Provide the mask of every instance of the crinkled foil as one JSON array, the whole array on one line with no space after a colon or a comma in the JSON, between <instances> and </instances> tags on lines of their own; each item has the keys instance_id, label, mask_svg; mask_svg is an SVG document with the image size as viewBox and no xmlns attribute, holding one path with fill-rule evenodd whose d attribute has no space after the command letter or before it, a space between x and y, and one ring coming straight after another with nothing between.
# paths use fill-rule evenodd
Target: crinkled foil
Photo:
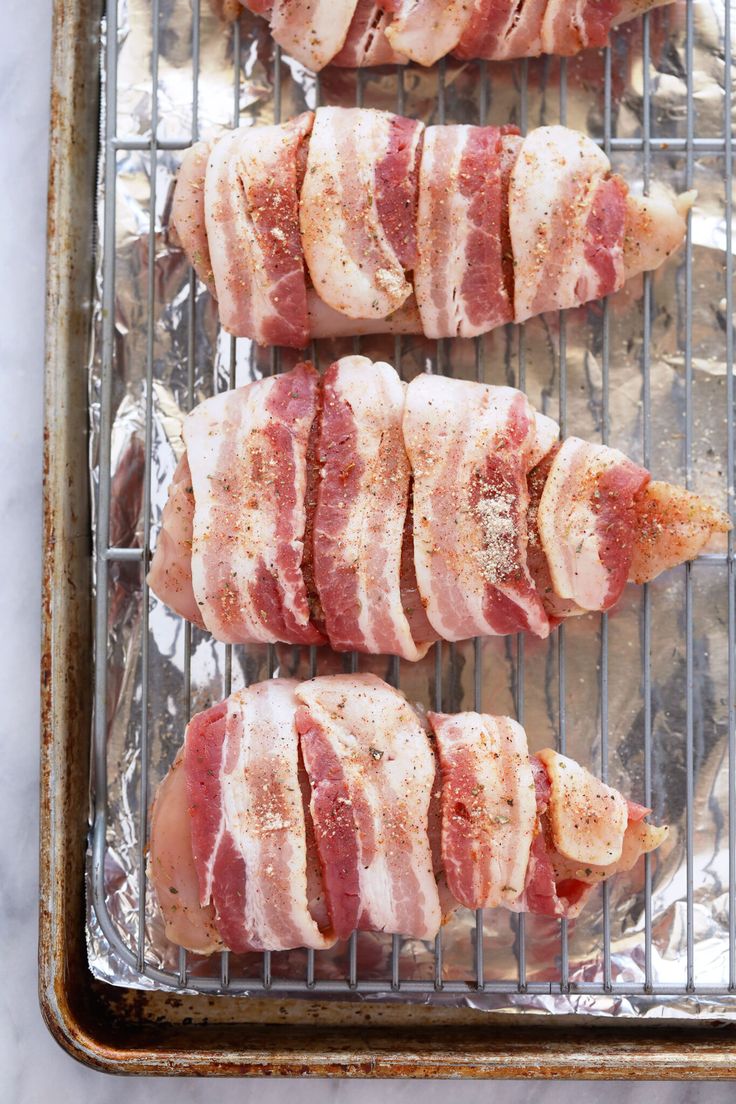
<instances>
[{"instance_id":1,"label":"crinkled foil","mask_svg":"<svg viewBox=\"0 0 736 1104\"><path fill-rule=\"evenodd\" d=\"M612 162L636 190L656 185L698 188L689 244L648 281L636 281L608 302L494 332L478 342L380 338L320 343L314 354L320 366L353 349L395 363L406 379L426 368L525 388L538 408L560 419L566 432L615 444L662 478L688 482L723 507L727 502L727 357L724 6L719 0L692 5L692 52L688 52L686 4L676 3L617 31L610 54L498 64L448 62L431 70L326 71L318 80L290 58L275 59L265 22L245 15L238 29L221 25L203 0L199 21L187 0L160 0L155 36L149 0L119 0L116 89L103 62L105 110L116 109L117 153L100 166L95 343L89 370L92 432L91 471L95 499L108 480L99 470L105 263L114 260L110 546L143 549L147 536L145 480L150 477L150 547L155 544L167 487L182 448L182 414L213 392L294 363L294 354L277 355L222 333L213 301L195 279L167 223L181 144L226 125L266 123L320 103L376 105L435 122L544 124L562 121L610 144ZM361 933L354 949L354 970L382 1000L450 1001L482 1009L624 1016L733 1016L734 946L729 947L729 820L728 575L724 544L715 556L667 573L647 589L629 587L613 615L574 620L547 641L500 638L442 647L416 665L360 656L357 667L399 680L411 700L449 710L475 708L522 717L533 749L556 744L673 826L669 840L651 860L599 890L580 919L570 924L498 910L484 917L482 968L474 946L475 916L461 911L442 932L442 980L468 986L454 994L435 989L435 948L410 940L401 941L398 978L412 990L391 990L390 937ZM107 804L104 893L97 897L89 881L89 958L94 974L118 985L163 986L137 968L143 851L151 798L181 742L187 718L241 685L277 673L300 676L349 669L348 658L284 646L226 648L180 620L148 594L148 653L144 656L143 568L130 558L109 565L106 728L107 792L94 787L93 812ZM220 959L185 958L166 941L149 885L145 898L145 962L171 988L196 989L200 978L220 976ZM344 945L314 957L314 975L346 999L351 956ZM305 994L306 953L271 955L271 978ZM230 990L246 992L264 974L260 956L229 958ZM114 181L114 258L104 256L105 197ZM145 459L150 378L150 468ZM107 939L99 922L102 908L110 920ZM149 143L156 113L158 148ZM607 984L640 992L606 992Z\"/></svg>"}]
</instances>

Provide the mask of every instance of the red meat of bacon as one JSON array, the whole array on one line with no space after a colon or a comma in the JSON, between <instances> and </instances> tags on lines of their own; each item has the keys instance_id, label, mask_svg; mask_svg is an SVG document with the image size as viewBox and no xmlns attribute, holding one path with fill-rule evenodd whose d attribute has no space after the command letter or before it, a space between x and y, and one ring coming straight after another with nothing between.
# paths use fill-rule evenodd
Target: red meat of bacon
<instances>
[{"instance_id":1,"label":"red meat of bacon","mask_svg":"<svg viewBox=\"0 0 736 1104\"><path fill-rule=\"evenodd\" d=\"M227 702L194 718L187 729L184 760L192 821L192 848L199 881L201 906L213 905L219 933L225 945L233 951L290 949L301 946L324 948L335 942L331 932L321 930L309 907L308 853L306 828L299 775L298 739L294 720L297 703L293 693L299 684L291 680L274 679L233 694Z\"/></svg>"},{"instance_id":2,"label":"red meat of bacon","mask_svg":"<svg viewBox=\"0 0 736 1104\"><path fill-rule=\"evenodd\" d=\"M401 694L371 674L317 678L301 684L296 693L300 702L296 720L311 788L311 810L328 905L336 935L344 938L354 929L385 931L431 940L439 930L441 914L427 829L430 797L435 775L435 761L417 715Z\"/></svg>"},{"instance_id":3,"label":"red meat of bacon","mask_svg":"<svg viewBox=\"0 0 736 1104\"><path fill-rule=\"evenodd\" d=\"M527 472L531 466L536 443L537 423L525 396L515 390L426 375L417 377L409 384L404 422L404 437L414 476L413 496L415 560L418 584L430 623L443 639L458 640L475 635L495 635L528 630L543 638L549 633L549 622L528 570L526 559Z\"/></svg>"},{"instance_id":4,"label":"red meat of bacon","mask_svg":"<svg viewBox=\"0 0 736 1104\"><path fill-rule=\"evenodd\" d=\"M195 504L192 550L192 585L204 624L219 639L229 642L289 640L306 644L322 643L321 633L311 624L307 594L301 567L305 526L306 460L309 436L316 409L317 375L311 365L301 363L289 373L264 379L202 402L188 417L184 426Z\"/></svg>"},{"instance_id":5,"label":"red meat of bacon","mask_svg":"<svg viewBox=\"0 0 736 1104\"><path fill-rule=\"evenodd\" d=\"M414 661L427 651L428 644L415 641L402 605L401 562L411 474L402 434L405 387L391 366L355 356L344 358L331 366L324 379L320 432L316 460L319 476L313 525L313 575L331 647L341 651L356 650L371 653L392 653Z\"/></svg>"}]
</instances>

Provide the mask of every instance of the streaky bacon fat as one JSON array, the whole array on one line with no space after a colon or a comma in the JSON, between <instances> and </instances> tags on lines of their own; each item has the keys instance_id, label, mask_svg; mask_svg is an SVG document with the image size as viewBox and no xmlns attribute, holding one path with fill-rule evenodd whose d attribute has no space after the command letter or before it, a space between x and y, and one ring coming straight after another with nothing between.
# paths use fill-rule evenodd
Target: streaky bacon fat
<instances>
[{"instance_id":1,"label":"streaky bacon fat","mask_svg":"<svg viewBox=\"0 0 736 1104\"><path fill-rule=\"evenodd\" d=\"M649 810L625 799L573 761L550 749L545 749L531 760L535 777L538 820L524 892L518 903L518 910L573 919L579 915L596 884L633 867L642 855L656 849L667 838L669 830L666 826L654 826L643 821ZM560 776L569 771L574 780L572 784L560 782ZM607 806L612 812L610 823L605 818ZM595 857L606 860L599 864L588 860ZM561 844L569 854L564 854L557 848Z\"/></svg>"},{"instance_id":2,"label":"streaky bacon fat","mask_svg":"<svg viewBox=\"0 0 736 1104\"><path fill-rule=\"evenodd\" d=\"M523 891L537 815L534 782L524 729L512 719L469 712L451 715L429 712L428 719L436 737L442 776L442 848L443 868L450 891L458 902L470 909L513 904Z\"/></svg>"},{"instance_id":3,"label":"streaky bacon fat","mask_svg":"<svg viewBox=\"0 0 736 1104\"><path fill-rule=\"evenodd\" d=\"M458 44L453 51L454 55L463 60L482 58L493 60L537 56L542 53L541 26L548 0L511 0L505 3L497 0L475 0L472 16Z\"/></svg>"},{"instance_id":4,"label":"streaky bacon fat","mask_svg":"<svg viewBox=\"0 0 736 1104\"><path fill-rule=\"evenodd\" d=\"M385 31L394 49L421 65L431 65L453 50L458 43L471 17L474 0L399 0L389 8L395 15Z\"/></svg>"},{"instance_id":5,"label":"streaky bacon fat","mask_svg":"<svg viewBox=\"0 0 736 1104\"><path fill-rule=\"evenodd\" d=\"M418 584L430 623L443 639L454 640L528 630L541 637L548 635L550 625L527 566L526 512L528 503L527 473L535 453L536 419L523 393L511 389L423 374L409 384L404 421L404 437L414 476L413 497L415 562Z\"/></svg>"},{"instance_id":6,"label":"streaky bacon fat","mask_svg":"<svg viewBox=\"0 0 736 1104\"><path fill-rule=\"evenodd\" d=\"M420 173L418 217L418 262L415 272L415 290L425 336L432 338L451 336L472 337L513 320L513 267L508 226L508 197L510 173L521 138L513 135L514 128L462 126L432 126L426 130Z\"/></svg>"},{"instance_id":7,"label":"streaky bacon fat","mask_svg":"<svg viewBox=\"0 0 736 1104\"><path fill-rule=\"evenodd\" d=\"M536 520L542 548L547 561L555 594L564 600L573 602L584 610L609 610L618 600L627 580L632 560L636 526L635 501L649 482L649 473L634 463L617 450L568 437L553 458L540 500Z\"/></svg>"},{"instance_id":8,"label":"streaky bacon fat","mask_svg":"<svg viewBox=\"0 0 736 1104\"><path fill-rule=\"evenodd\" d=\"M317 109L309 147L307 167L300 198L300 224L305 257L314 288L321 299L334 310L357 319L385 318L398 309L413 291L404 270L413 268L416 251L415 225L419 163L423 124L385 112L332 107Z\"/></svg>"},{"instance_id":9,"label":"streaky bacon fat","mask_svg":"<svg viewBox=\"0 0 736 1104\"><path fill-rule=\"evenodd\" d=\"M358 0L310 0L306 3L298 0L274 0L269 9L272 37L285 51L310 69L318 71L328 64L342 48L347 38Z\"/></svg>"},{"instance_id":10,"label":"streaky bacon fat","mask_svg":"<svg viewBox=\"0 0 736 1104\"><path fill-rule=\"evenodd\" d=\"M214 143L204 180L206 231L221 321L225 329L236 336L251 337L260 344L303 348L309 342L305 272L298 220L298 183L300 151L311 130L314 116L309 111L282 125L238 128Z\"/></svg>"},{"instance_id":11,"label":"streaky bacon fat","mask_svg":"<svg viewBox=\"0 0 736 1104\"><path fill-rule=\"evenodd\" d=\"M407 59L393 49L385 33L390 20L390 15L376 0L359 0L342 49L332 58L331 64L335 66L355 68L404 63Z\"/></svg>"},{"instance_id":12,"label":"streaky bacon fat","mask_svg":"<svg viewBox=\"0 0 736 1104\"><path fill-rule=\"evenodd\" d=\"M435 774L434 757L417 715L401 694L371 674L319 677L299 685L297 720L304 760L311 784L311 811L328 904L336 936L346 938L354 928L389 932L431 940L440 928L441 914L427 830L429 801Z\"/></svg>"},{"instance_id":13,"label":"streaky bacon fat","mask_svg":"<svg viewBox=\"0 0 736 1104\"><path fill-rule=\"evenodd\" d=\"M236 952L330 946L336 940L330 931L322 931L309 909L307 836L299 775L298 739L295 724L297 681L274 678L231 695L225 703L194 718L187 729L184 760L192 820L192 843L202 906L213 903L218 931L227 947Z\"/></svg>"},{"instance_id":14,"label":"streaky bacon fat","mask_svg":"<svg viewBox=\"0 0 736 1104\"><path fill-rule=\"evenodd\" d=\"M573 307L616 291L624 283L624 244L628 188L619 177L611 176L608 158L591 139L563 126L539 127L525 137L511 173L509 196L509 225L514 264L514 316L517 323L542 312Z\"/></svg>"},{"instance_id":15,"label":"streaky bacon fat","mask_svg":"<svg viewBox=\"0 0 736 1104\"><path fill-rule=\"evenodd\" d=\"M358 356L342 358L328 369L324 379L317 463L320 471L313 525L313 572L331 646L338 651L356 650L371 653L391 653L414 661L426 652L428 644L414 641L402 604L401 581L401 559L410 483L410 468L401 430L406 387L390 365Z\"/></svg>"},{"instance_id":16,"label":"streaky bacon fat","mask_svg":"<svg viewBox=\"0 0 736 1104\"><path fill-rule=\"evenodd\" d=\"M301 363L288 373L264 379L204 401L185 419L184 428L195 503L192 552L193 588L203 621L216 638L230 643L287 641L308 644L320 644L324 639L312 623L302 570L308 443L317 403L317 374L311 364Z\"/></svg>"}]
</instances>

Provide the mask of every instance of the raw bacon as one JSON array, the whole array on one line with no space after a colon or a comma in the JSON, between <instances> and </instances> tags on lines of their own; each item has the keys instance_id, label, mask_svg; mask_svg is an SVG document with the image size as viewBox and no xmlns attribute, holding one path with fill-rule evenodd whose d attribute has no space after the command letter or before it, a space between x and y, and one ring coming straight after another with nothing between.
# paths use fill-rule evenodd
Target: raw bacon
<instances>
[{"instance_id":1,"label":"raw bacon","mask_svg":"<svg viewBox=\"0 0 736 1104\"><path fill-rule=\"evenodd\" d=\"M272 33L275 41L293 57L312 70L319 71L337 55L345 43L356 8L357 0L310 0L303 2L296 0L273 0L269 13Z\"/></svg>"},{"instance_id":2,"label":"raw bacon","mask_svg":"<svg viewBox=\"0 0 736 1104\"><path fill-rule=\"evenodd\" d=\"M495 60L537 56L542 53L541 26L548 0L483 0L475 0L471 18L458 44L453 51L456 57L465 60L480 58Z\"/></svg>"},{"instance_id":3,"label":"raw bacon","mask_svg":"<svg viewBox=\"0 0 736 1104\"><path fill-rule=\"evenodd\" d=\"M650 825L643 820L650 810L624 799L620 793L607 786L573 761L550 749L544 749L531 761L536 783L538 822L528 869L525 890L518 904L520 909L544 915L574 918L579 915L596 884L633 867L642 855L656 849L668 836L668 827Z\"/></svg>"},{"instance_id":4,"label":"raw bacon","mask_svg":"<svg viewBox=\"0 0 736 1104\"><path fill-rule=\"evenodd\" d=\"M423 939L433 939L442 919L427 830L430 796L435 774L434 758L417 715L400 693L370 674L316 678L299 686L297 724L312 791L311 810L328 903L337 937L345 938L355 929L386 931Z\"/></svg>"},{"instance_id":5,"label":"raw bacon","mask_svg":"<svg viewBox=\"0 0 736 1104\"><path fill-rule=\"evenodd\" d=\"M309 908L307 838L299 777L298 740L294 719L297 704L293 693L299 684L292 680L274 679L235 693L224 704L194 718L187 729L184 760L192 820L193 854L199 880L201 905L214 905L217 928L226 946L233 951L292 949L300 946L324 948L335 942L331 931L321 931Z\"/></svg>"},{"instance_id":6,"label":"raw bacon","mask_svg":"<svg viewBox=\"0 0 736 1104\"><path fill-rule=\"evenodd\" d=\"M642 854L660 846L669 830L646 823L648 809L625 798L570 759L547 748L530 759L524 729L511 719L474 713L428 714L439 752L439 764L419 716L401 694L371 674L320 677L303 683L278 678L249 687L191 719L182 751L159 788L154 802L149 870L170 939L202 954L225 946L236 951L327 947L359 928L430 940L459 904L472 909L497 906L555 916L577 917L595 884L632 867Z\"/></svg>"},{"instance_id":7,"label":"raw bacon","mask_svg":"<svg viewBox=\"0 0 736 1104\"><path fill-rule=\"evenodd\" d=\"M400 0L391 7L394 16L386 31L387 36L394 49L418 63L426 66L431 65L453 50L458 43L471 17L474 0Z\"/></svg>"},{"instance_id":8,"label":"raw bacon","mask_svg":"<svg viewBox=\"0 0 736 1104\"><path fill-rule=\"evenodd\" d=\"M442 774L442 845L443 867L450 891L459 903L469 908L490 907L514 903L523 892L536 821L536 806L534 782L524 729L512 719L471 713L448 715L429 712L428 718L436 737Z\"/></svg>"},{"instance_id":9,"label":"raw bacon","mask_svg":"<svg viewBox=\"0 0 736 1104\"><path fill-rule=\"evenodd\" d=\"M399 308L413 290L405 275L405 269L413 269L416 251L416 211L418 170L423 124L385 112L337 108L317 109L300 203L300 223L305 258L316 293L332 309L357 319L385 318Z\"/></svg>"},{"instance_id":10,"label":"raw bacon","mask_svg":"<svg viewBox=\"0 0 736 1104\"><path fill-rule=\"evenodd\" d=\"M365 0L365 6L381 14L381 28L403 62L407 59L423 65L431 65L450 52L464 60L479 58L498 60L538 56L541 52L565 56L607 44L611 28L672 0L374 0ZM351 26L348 32L345 50L334 44L344 39L348 10L337 4L336 19L325 35L321 14L327 3L315 4L310 0L241 0L248 9L271 19L275 38L299 60L317 70L330 62L339 65L384 65L384 49L350 52ZM236 6L232 0L211 0L223 18L235 19ZM275 26L276 9L280 9L278 33Z\"/></svg>"},{"instance_id":11,"label":"raw bacon","mask_svg":"<svg viewBox=\"0 0 736 1104\"><path fill-rule=\"evenodd\" d=\"M237 129L215 143L207 167L205 183L205 211L207 236L221 321L225 329L236 336L250 337L260 344L303 348L309 341L305 271L298 222L298 161L301 148L312 128L313 114L308 112L283 125Z\"/></svg>"},{"instance_id":12,"label":"raw bacon","mask_svg":"<svg viewBox=\"0 0 736 1104\"><path fill-rule=\"evenodd\" d=\"M497 127L433 126L426 130L420 173L418 217L418 262L415 273L415 289L424 332L427 337L476 336L513 319L513 267L508 229L508 196L509 180L515 155L503 141L505 130Z\"/></svg>"},{"instance_id":13,"label":"raw bacon","mask_svg":"<svg viewBox=\"0 0 736 1104\"><path fill-rule=\"evenodd\" d=\"M342 49L332 58L331 65L343 67L363 67L405 63L407 59L393 49L386 35L386 28L390 20L389 14L374 0L359 0Z\"/></svg>"},{"instance_id":14,"label":"raw bacon","mask_svg":"<svg viewBox=\"0 0 736 1104\"><path fill-rule=\"evenodd\" d=\"M650 481L649 473L632 462L617 450L584 442L571 436L561 445L551 464L538 507L537 522L540 540L548 565L555 594L586 610L608 610L617 602L628 578L632 559L636 525L635 499Z\"/></svg>"},{"instance_id":15,"label":"raw bacon","mask_svg":"<svg viewBox=\"0 0 736 1104\"><path fill-rule=\"evenodd\" d=\"M414 537L417 580L430 623L443 639L458 640L477 635L495 635L527 630L545 638L550 625L526 563L528 490L525 480L535 451L536 419L524 395L512 389L426 375L415 378L408 387L403 434L414 477Z\"/></svg>"},{"instance_id":16,"label":"raw bacon","mask_svg":"<svg viewBox=\"0 0 736 1104\"><path fill-rule=\"evenodd\" d=\"M357 356L344 358L332 365L325 375L317 462L320 472L313 526L313 573L327 632L333 649L395 654L414 661L426 652L428 644L415 643L401 602L401 557L411 471L403 444L402 428L405 388L392 366Z\"/></svg>"},{"instance_id":17,"label":"raw bacon","mask_svg":"<svg viewBox=\"0 0 736 1104\"><path fill-rule=\"evenodd\" d=\"M231 333L260 342L302 348L310 338L377 333L422 333L434 337L473 336L547 310L579 305L617 290L632 275L658 267L681 244L694 192L672 199L662 194L634 198L594 142L564 127L541 127L522 139L512 127L440 126L425 131L421 122L370 109L319 108L310 138L311 113L278 127L244 127L215 142L206 167L201 144L184 156L171 217L192 264L218 297L221 322Z\"/></svg>"},{"instance_id":18,"label":"raw bacon","mask_svg":"<svg viewBox=\"0 0 736 1104\"><path fill-rule=\"evenodd\" d=\"M305 525L306 459L309 435L316 409L317 372L305 362L284 375L264 379L203 402L185 421L184 427L195 502L192 554L193 588L204 624L218 639L233 643L289 641L307 644L322 643L323 637L311 623L306 590L301 569Z\"/></svg>"},{"instance_id":19,"label":"raw bacon","mask_svg":"<svg viewBox=\"0 0 736 1104\"><path fill-rule=\"evenodd\" d=\"M619 177L610 176L610 162L597 145L586 137L562 126L540 127L525 137L511 173L509 196L509 225L514 264L514 318L518 322L545 311L574 307L618 290L624 283L624 247L627 187Z\"/></svg>"}]
</instances>

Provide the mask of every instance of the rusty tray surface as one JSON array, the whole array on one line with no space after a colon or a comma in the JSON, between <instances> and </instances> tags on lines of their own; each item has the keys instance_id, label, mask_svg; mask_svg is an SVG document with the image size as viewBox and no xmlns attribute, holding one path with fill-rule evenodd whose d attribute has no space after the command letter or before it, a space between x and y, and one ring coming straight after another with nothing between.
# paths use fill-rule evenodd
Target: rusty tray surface
<instances>
[{"instance_id":1,"label":"rusty tray surface","mask_svg":"<svg viewBox=\"0 0 736 1104\"><path fill-rule=\"evenodd\" d=\"M320 1076L691 1078L734 1076L735 1028L732 1023L597 1021L579 1016L511 1017L464 1008L435 1005L200 994L186 995L111 987L91 976L85 946L84 862L88 831L93 683L93 629L87 393L93 271L92 242L99 121L100 6L87 0L55 1L47 308L44 603L39 986L42 1011L52 1033L74 1056L99 1069L127 1073ZM726 142L726 167L730 170L731 150ZM727 560L732 579L733 553Z\"/></svg>"}]
</instances>

